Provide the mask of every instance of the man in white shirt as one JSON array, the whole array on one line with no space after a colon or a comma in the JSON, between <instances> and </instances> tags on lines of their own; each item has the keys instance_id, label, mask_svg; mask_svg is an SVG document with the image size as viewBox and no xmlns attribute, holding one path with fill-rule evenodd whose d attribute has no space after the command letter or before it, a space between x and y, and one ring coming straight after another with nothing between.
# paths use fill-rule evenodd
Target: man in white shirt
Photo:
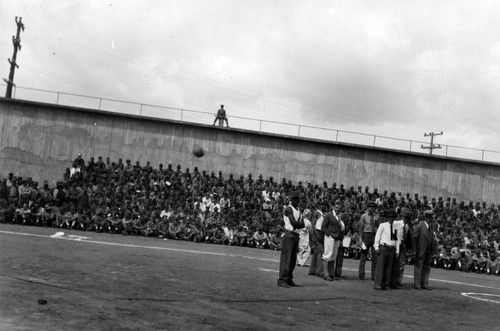
<instances>
[{"instance_id":1,"label":"man in white shirt","mask_svg":"<svg viewBox=\"0 0 500 331\"><path fill-rule=\"evenodd\" d=\"M390 290L391 274L394 255L399 256L399 245L401 241L401 236L393 230L393 225L394 219L398 216L394 210L387 210L385 213L386 222L380 224L375 235L374 245L374 249L376 253L377 263L375 275L374 286L374 290Z\"/></svg>"},{"instance_id":2,"label":"man in white shirt","mask_svg":"<svg viewBox=\"0 0 500 331\"><path fill-rule=\"evenodd\" d=\"M392 268L391 281L390 287L394 289L402 288L402 282L406 261L406 257L407 247L411 247L411 235L412 229L413 213L409 210L404 209L402 213L402 220L395 220L393 223L393 227L394 231L397 231L398 236L401 236L401 241L399 247L399 257L395 257Z\"/></svg>"}]
</instances>

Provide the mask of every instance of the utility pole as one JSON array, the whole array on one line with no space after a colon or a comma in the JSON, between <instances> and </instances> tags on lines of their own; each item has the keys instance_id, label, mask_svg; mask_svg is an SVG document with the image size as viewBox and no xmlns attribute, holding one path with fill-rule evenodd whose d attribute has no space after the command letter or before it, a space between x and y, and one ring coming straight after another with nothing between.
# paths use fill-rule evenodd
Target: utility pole
<instances>
[{"instance_id":1,"label":"utility pole","mask_svg":"<svg viewBox=\"0 0 500 331\"><path fill-rule=\"evenodd\" d=\"M17 18L19 17L15 16L15 21L17 25L17 35L12 37L14 49L12 60L9 58L8 60L11 65L10 70L9 79L3 79L7 84L7 86L5 98L12 98L12 90L13 86L15 86L14 82L14 78L15 68L19 68L18 64L16 63L17 55L18 50L21 50L21 46L20 42L21 42L20 36L21 28L24 32L24 25L22 22L22 17Z\"/></svg>"},{"instance_id":2,"label":"utility pole","mask_svg":"<svg viewBox=\"0 0 500 331\"><path fill-rule=\"evenodd\" d=\"M437 144L434 144L434 136L440 135L444 135L443 134L442 130L440 133L436 133L432 132L427 134L428 133L424 133L425 138L426 137L430 136L431 137L431 141L429 146L427 146L421 145L421 148L424 149L429 149L429 154L432 155L433 149L441 149L441 145Z\"/></svg>"}]
</instances>

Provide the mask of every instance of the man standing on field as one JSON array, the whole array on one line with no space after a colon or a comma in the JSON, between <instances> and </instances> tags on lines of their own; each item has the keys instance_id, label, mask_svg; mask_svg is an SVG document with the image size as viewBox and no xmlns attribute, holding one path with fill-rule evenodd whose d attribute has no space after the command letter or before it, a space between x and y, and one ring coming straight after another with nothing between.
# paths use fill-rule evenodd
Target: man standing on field
<instances>
[{"instance_id":1,"label":"man standing on field","mask_svg":"<svg viewBox=\"0 0 500 331\"><path fill-rule=\"evenodd\" d=\"M284 221L285 233L283 237L283 241L280 259L280 268L279 273L278 286L288 288L292 286L298 286L293 280L293 271L296 265L299 242L299 236L300 230L305 226L302 215L298 207L300 200L300 193L296 191L293 191L290 196L291 200L290 204L285 208L283 217Z\"/></svg>"}]
</instances>

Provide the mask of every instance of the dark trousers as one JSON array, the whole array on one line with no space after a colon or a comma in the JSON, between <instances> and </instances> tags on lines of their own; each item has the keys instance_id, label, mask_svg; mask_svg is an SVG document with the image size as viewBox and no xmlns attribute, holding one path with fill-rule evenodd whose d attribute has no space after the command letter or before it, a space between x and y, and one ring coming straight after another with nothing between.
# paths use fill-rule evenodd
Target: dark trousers
<instances>
[{"instance_id":1,"label":"dark trousers","mask_svg":"<svg viewBox=\"0 0 500 331\"><path fill-rule=\"evenodd\" d=\"M390 286L392 267L393 260L396 253L396 247L391 247L380 245L379 248L378 260L377 263L375 277L375 281L374 288L387 288Z\"/></svg>"},{"instance_id":2,"label":"dark trousers","mask_svg":"<svg viewBox=\"0 0 500 331\"><path fill-rule=\"evenodd\" d=\"M324 252L324 243L322 240L314 243L314 247L312 249L312 254L311 263L310 267L309 272L310 275L314 275L323 276L323 269L322 256Z\"/></svg>"},{"instance_id":3,"label":"dark trousers","mask_svg":"<svg viewBox=\"0 0 500 331\"><path fill-rule=\"evenodd\" d=\"M343 246L340 246L338 250L337 259L336 258L335 276L342 276L342 270L344 257L345 249Z\"/></svg>"},{"instance_id":4,"label":"dark trousers","mask_svg":"<svg viewBox=\"0 0 500 331\"><path fill-rule=\"evenodd\" d=\"M392 287L397 286L401 286L403 278L405 265L406 265L406 247L402 244L401 243L399 252L399 256L398 258L395 254L394 256L393 265L392 264L391 282L390 284Z\"/></svg>"},{"instance_id":5,"label":"dark trousers","mask_svg":"<svg viewBox=\"0 0 500 331\"><path fill-rule=\"evenodd\" d=\"M370 249L372 254L372 260L371 277L373 281L375 273L377 264L377 257L373 247L374 242L375 234L371 233L362 233L362 241L365 245L367 249L365 250L361 250L360 256L359 275L360 280L365 278L365 266L366 258Z\"/></svg>"},{"instance_id":6,"label":"dark trousers","mask_svg":"<svg viewBox=\"0 0 500 331\"><path fill-rule=\"evenodd\" d=\"M297 258L299 239L299 234L289 231L285 231L285 234L283 238L283 242L280 259L280 266L278 283L290 283L293 279L293 272L296 264Z\"/></svg>"},{"instance_id":7,"label":"dark trousers","mask_svg":"<svg viewBox=\"0 0 500 331\"><path fill-rule=\"evenodd\" d=\"M421 256L416 256L414 271L414 287L428 287L428 284L431 267L431 262L432 256L431 251L431 247L427 247L425 253Z\"/></svg>"}]
</instances>

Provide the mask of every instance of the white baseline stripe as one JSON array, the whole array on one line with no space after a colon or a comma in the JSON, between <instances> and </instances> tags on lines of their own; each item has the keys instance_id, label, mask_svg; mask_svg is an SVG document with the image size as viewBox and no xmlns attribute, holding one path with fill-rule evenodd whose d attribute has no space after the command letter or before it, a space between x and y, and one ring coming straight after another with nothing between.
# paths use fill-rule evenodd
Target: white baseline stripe
<instances>
[{"instance_id":1,"label":"white baseline stripe","mask_svg":"<svg viewBox=\"0 0 500 331\"><path fill-rule=\"evenodd\" d=\"M467 292L469 293L463 292L465 293L460 293L464 296L474 299L482 301L491 302L500 304L500 301L492 300L490 299L480 298L476 296L485 296L496 297L500 298L500 295L491 294L483 293L475 293Z\"/></svg>"},{"instance_id":2,"label":"white baseline stripe","mask_svg":"<svg viewBox=\"0 0 500 331\"><path fill-rule=\"evenodd\" d=\"M222 253L208 252L193 250L180 249L164 247L151 246L127 244L116 243L100 241L86 240L76 240L73 238L62 237L52 238L47 235L42 235L26 233L6 231L1 231L0 229L0 233L45 238L57 240L66 240L76 242L84 243L88 243L135 248L142 248L160 250L181 252L199 254L219 256L233 257L264 261L269 262L279 262L279 260L267 258L256 257L241 255ZM495 287L483 285L452 281L440 279L436 279L430 278L430 280L434 281L447 283L459 285L463 285L491 289L500 290L500 287ZM358 271L357 269L343 268L345 270L354 271ZM404 275L404 277L413 278L413 276L408 275Z\"/></svg>"}]
</instances>

